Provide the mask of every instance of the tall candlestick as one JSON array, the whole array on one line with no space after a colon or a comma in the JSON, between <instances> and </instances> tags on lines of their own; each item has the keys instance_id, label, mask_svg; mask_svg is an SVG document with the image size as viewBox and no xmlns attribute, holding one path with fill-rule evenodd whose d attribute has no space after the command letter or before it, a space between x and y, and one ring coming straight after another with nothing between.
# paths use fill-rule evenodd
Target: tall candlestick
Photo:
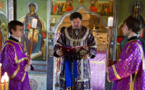
<instances>
[{"instance_id":1,"label":"tall candlestick","mask_svg":"<svg viewBox=\"0 0 145 90\"><path fill-rule=\"evenodd\" d=\"M4 79L4 84L5 90L8 90L8 84Z\"/></svg>"},{"instance_id":2,"label":"tall candlestick","mask_svg":"<svg viewBox=\"0 0 145 90\"><path fill-rule=\"evenodd\" d=\"M37 28L37 19L33 18L35 19L32 19L32 28Z\"/></svg>"},{"instance_id":3,"label":"tall candlestick","mask_svg":"<svg viewBox=\"0 0 145 90\"><path fill-rule=\"evenodd\" d=\"M4 84L3 85L4 80L4 76L2 76L0 87L0 90L3 90Z\"/></svg>"},{"instance_id":4,"label":"tall candlestick","mask_svg":"<svg viewBox=\"0 0 145 90\"><path fill-rule=\"evenodd\" d=\"M109 17L108 20L108 26L110 27L111 26L112 28L113 24L113 17Z\"/></svg>"},{"instance_id":5,"label":"tall candlestick","mask_svg":"<svg viewBox=\"0 0 145 90\"><path fill-rule=\"evenodd\" d=\"M0 81L1 81L1 68L2 64L0 62ZM0 82L0 83L1 83L1 82Z\"/></svg>"},{"instance_id":6,"label":"tall candlestick","mask_svg":"<svg viewBox=\"0 0 145 90\"><path fill-rule=\"evenodd\" d=\"M0 85L0 90L3 90L4 84L2 82Z\"/></svg>"},{"instance_id":7,"label":"tall candlestick","mask_svg":"<svg viewBox=\"0 0 145 90\"><path fill-rule=\"evenodd\" d=\"M8 76L6 72L4 74L4 80L5 90L8 90Z\"/></svg>"},{"instance_id":8,"label":"tall candlestick","mask_svg":"<svg viewBox=\"0 0 145 90\"><path fill-rule=\"evenodd\" d=\"M113 28L109 27L109 34L108 39L109 37L108 42L108 53L107 58L110 58L110 49L111 37L111 29Z\"/></svg>"}]
</instances>

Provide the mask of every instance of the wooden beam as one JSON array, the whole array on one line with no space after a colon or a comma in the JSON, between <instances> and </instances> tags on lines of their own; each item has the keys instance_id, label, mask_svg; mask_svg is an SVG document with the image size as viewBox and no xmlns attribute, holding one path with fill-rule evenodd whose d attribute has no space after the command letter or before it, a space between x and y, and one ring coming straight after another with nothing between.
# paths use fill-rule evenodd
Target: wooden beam
<instances>
[{"instance_id":1,"label":"wooden beam","mask_svg":"<svg viewBox=\"0 0 145 90\"><path fill-rule=\"evenodd\" d=\"M13 4L14 12L13 10L14 14L14 20L17 20L17 0L13 0Z\"/></svg>"}]
</instances>

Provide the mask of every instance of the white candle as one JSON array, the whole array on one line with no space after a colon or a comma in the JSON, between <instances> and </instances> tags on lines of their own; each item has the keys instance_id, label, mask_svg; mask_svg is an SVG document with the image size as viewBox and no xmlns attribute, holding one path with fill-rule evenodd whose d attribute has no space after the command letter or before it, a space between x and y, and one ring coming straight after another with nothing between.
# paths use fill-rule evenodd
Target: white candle
<instances>
[{"instance_id":1,"label":"white candle","mask_svg":"<svg viewBox=\"0 0 145 90\"><path fill-rule=\"evenodd\" d=\"M37 19L33 18L35 19L32 19L32 28L37 28Z\"/></svg>"},{"instance_id":2,"label":"white candle","mask_svg":"<svg viewBox=\"0 0 145 90\"><path fill-rule=\"evenodd\" d=\"M113 17L108 17L108 26L113 26Z\"/></svg>"},{"instance_id":3,"label":"white candle","mask_svg":"<svg viewBox=\"0 0 145 90\"><path fill-rule=\"evenodd\" d=\"M6 71L4 74L4 79L7 83L9 80L9 78Z\"/></svg>"},{"instance_id":4,"label":"white candle","mask_svg":"<svg viewBox=\"0 0 145 90\"><path fill-rule=\"evenodd\" d=\"M4 82L5 90L8 90L8 84L9 78L6 72L4 74Z\"/></svg>"}]
</instances>

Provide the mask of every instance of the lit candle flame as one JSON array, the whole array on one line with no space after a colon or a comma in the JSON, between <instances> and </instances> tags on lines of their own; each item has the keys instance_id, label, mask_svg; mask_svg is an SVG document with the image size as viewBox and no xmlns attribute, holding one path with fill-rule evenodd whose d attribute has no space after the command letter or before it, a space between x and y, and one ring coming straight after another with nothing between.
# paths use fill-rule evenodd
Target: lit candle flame
<instances>
[{"instance_id":1,"label":"lit candle flame","mask_svg":"<svg viewBox=\"0 0 145 90\"><path fill-rule=\"evenodd\" d=\"M0 68L2 66L1 62L0 64Z\"/></svg>"},{"instance_id":2,"label":"lit candle flame","mask_svg":"<svg viewBox=\"0 0 145 90\"><path fill-rule=\"evenodd\" d=\"M1 81L2 84L4 81L4 76L2 76Z\"/></svg>"},{"instance_id":3,"label":"lit candle flame","mask_svg":"<svg viewBox=\"0 0 145 90\"><path fill-rule=\"evenodd\" d=\"M5 71L4 75L4 79L7 83L9 80L7 73Z\"/></svg>"}]
</instances>

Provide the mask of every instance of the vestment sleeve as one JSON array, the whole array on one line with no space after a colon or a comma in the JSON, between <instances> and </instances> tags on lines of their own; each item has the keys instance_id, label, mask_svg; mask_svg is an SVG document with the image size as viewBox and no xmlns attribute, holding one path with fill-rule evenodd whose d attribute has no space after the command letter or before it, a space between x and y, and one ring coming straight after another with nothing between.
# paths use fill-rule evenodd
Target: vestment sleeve
<instances>
[{"instance_id":1,"label":"vestment sleeve","mask_svg":"<svg viewBox=\"0 0 145 90\"><path fill-rule=\"evenodd\" d=\"M97 52L97 47L95 42L94 37L91 31L89 31L89 34L87 40L87 45L90 46L90 57L93 58L96 56Z\"/></svg>"},{"instance_id":2,"label":"vestment sleeve","mask_svg":"<svg viewBox=\"0 0 145 90\"><path fill-rule=\"evenodd\" d=\"M129 76L135 73L137 73L137 72L139 69L140 65L143 65L141 64L142 62L142 57L144 57L144 56L139 46L137 44L135 45L129 45L127 49L128 50L123 50L122 54L123 53L125 54L123 58L124 59L116 63L109 68L108 79L107 77L108 81L112 82L111 81L117 80L128 77Z\"/></svg>"}]
</instances>

